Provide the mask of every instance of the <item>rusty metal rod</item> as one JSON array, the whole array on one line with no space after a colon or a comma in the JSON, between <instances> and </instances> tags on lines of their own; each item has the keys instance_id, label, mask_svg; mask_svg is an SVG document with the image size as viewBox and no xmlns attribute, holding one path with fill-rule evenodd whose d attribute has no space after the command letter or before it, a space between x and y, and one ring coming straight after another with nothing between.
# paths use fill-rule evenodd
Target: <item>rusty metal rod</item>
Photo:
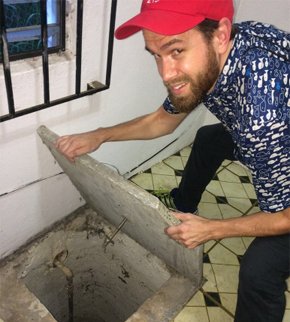
<instances>
[{"instance_id":1,"label":"rusty metal rod","mask_svg":"<svg viewBox=\"0 0 290 322\"><path fill-rule=\"evenodd\" d=\"M69 322L73 322L74 317L73 314L74 303L73 300L73 292L74 288L73 279L74 276L72 271L66 266L56 257L53 262L55 266L61 270L65 275L67 280L67 293L68 297L69 317Z\"/></svg>"},{"instance_id":2,"label":"rusty metal rod","mask_svg":"<svg viewBox=\"0 0 290 322\"><path fill-rule=\"evenodd\" d=\"M104 252L106 249L106 248L110 242L111 243L114 244L113 240L116 235L121 229L127 221L127 218L124 218L117 228L114 231L110 236L106 236L105 240L103 244Z\"/></svg>"}]
</instances>

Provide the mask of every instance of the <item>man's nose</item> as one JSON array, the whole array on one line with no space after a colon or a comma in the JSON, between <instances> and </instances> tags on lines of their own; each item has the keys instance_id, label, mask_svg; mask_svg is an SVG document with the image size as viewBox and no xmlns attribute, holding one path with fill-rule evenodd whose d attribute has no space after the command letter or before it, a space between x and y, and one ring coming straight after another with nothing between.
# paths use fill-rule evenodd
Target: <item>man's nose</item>
<instances>
[{"instance_id":1,"label":"man's nose","mask_svg":"<svg viewBox=\"0 0 290 322\"><path fill-rule=\"evenodd\" d=\"M159 72L164 82L169 81L173 79L177 76L177 70L175 64L172 60L168 60L167 59L163 60L161 65L159 69Z\"/></svg>"}]
</instances>

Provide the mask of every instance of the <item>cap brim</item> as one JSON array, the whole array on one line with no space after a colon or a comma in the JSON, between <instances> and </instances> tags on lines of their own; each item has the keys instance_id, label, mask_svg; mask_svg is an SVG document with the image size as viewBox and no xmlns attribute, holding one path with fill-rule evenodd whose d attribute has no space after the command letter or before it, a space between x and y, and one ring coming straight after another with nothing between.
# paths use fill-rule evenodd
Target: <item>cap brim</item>
<instances>
[{"instance_id":1,"label":"cap brim","mask_svg":"<svg viewBox=\"0 0 290 322\"><path fill-rule=\"evenodd\" d=\"M174 35L182 33L194 27L205 19L205 17L200 15L195 16L166 11L152 10L148 10L143 12L142 12L125 23L120 26L115 32L115 37L120 40L128 37L134 34L142 29L147 29L161 35Z\"/></svg>"}]
</instances>

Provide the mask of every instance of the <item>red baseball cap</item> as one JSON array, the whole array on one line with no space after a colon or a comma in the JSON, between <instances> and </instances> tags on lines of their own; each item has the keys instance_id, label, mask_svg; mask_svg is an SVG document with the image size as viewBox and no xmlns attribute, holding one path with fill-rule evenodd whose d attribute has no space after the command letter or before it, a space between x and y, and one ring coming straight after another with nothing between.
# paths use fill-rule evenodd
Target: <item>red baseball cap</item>
<instances>
[{"instance_id":1,"label":"red baseball cap","mask_svg":"<svg viewBox=\"0 0 290 322\"><path fill-rule=\"evenodd\" d=\"M143 0L140 13L128 21L123 24L116 30L115 35L116 39L123 39L130 36L144 28L159 34L166 35L173 35L183 33L199 24L206 18L219 21L221 18L226 17L232 21L234 12L233 4L233 0Z\"/></svg>"}]
</instances>

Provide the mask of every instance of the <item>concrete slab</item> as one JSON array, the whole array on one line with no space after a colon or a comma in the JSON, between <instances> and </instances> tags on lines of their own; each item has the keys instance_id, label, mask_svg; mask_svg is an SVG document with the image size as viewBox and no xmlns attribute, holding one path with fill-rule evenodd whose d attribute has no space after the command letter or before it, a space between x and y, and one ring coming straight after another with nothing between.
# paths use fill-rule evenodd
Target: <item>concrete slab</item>
<instances>
[{"instance_id":1,"label":"concrete slab","mask_svg":"<svg viewBox=\"0 0 290 322\"><path fill-rule=\"evenodd\" d=\"M2 273L0 268L0 275L5 276L5 278L1 278L0 281L1 298L0 305L0 322L29 322L33 321L52 322L57 322L46 308L27 288L11 271L5 272Z\"/></svg>"},{"instance_id":2,"label":"concrete slab","mask_svg":"<svg viewBox=\"0 0 290 322\"><path fill-rule=\"evenodd\" d=\"M176 312L180 312L183 307L182 303L187 303L192 296L197 291L189 279L177 273L172 275L164 285L152 296L128 319L124 322L158 322L156 321L164 322L171 321L176 316Z\"/></svg>"},{"instance_id":3,"label":"concrete slab","mask_svg":"<svg viewBox=\"0 0 290 322\"><path fill-rule=\"evenodd\" d=\"M104 237L114 231L115 227L107 222L104 218L86 205L68 216L10 256L4 262L0 262L0 322L26 322L31 321L54 322L64 322L71 321L70 316L76 322L171 322L180 311L198 290L201 286L193 283L187 278L165 265L163 261L152 254L121 231L116 235L114 246L110 246L104 251L103 247ZM59 260L65 270L55 264L55 257ZM67 271L73 278L68 285ZM69 302L68 298L73 299L73 303Z\"/></svg>"},{"instance_id":4,"label":"concrete slab","mask_svg":"<svg viewBox=\"0 0 290 322\"><path fill-rule=\"evenodd\" d=\"M122 231L152 253L161 259L167 264L172 267L178 272L189 279L196 285L201 285L202 281L202 268L203 246L200 246L193 250L189 250L174 242L164 234L164 228L168 226L175 225L179 222L161 202L146 191L125 179L94 159L87 155L77 158L75 163L70 162L55 149L56 140L60 137L42 125L38 130L38 134L49 149L54 157L88 204L99 214L116 227L126 218L127 222L122 226Z\"/></svg>"}]
</instances>

